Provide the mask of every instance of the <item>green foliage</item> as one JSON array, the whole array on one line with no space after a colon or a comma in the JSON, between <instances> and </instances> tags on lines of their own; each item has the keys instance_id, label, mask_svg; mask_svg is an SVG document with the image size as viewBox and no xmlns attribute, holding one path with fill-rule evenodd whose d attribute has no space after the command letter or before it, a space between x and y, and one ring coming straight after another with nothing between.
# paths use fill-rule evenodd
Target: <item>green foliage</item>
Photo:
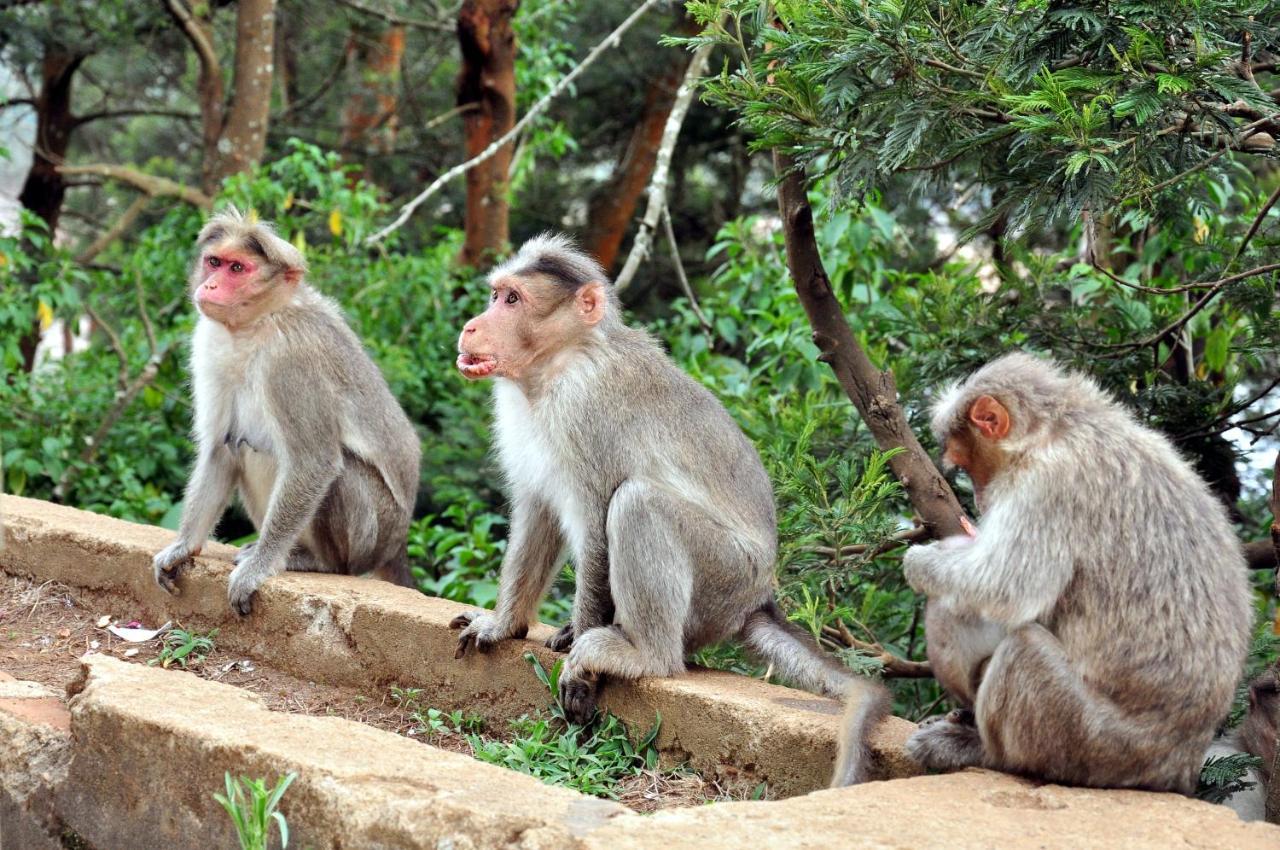
<instances>
[{"instance_id":1,"label":"green foliage","mask_svg":"<svg viewBox=\"0 0 1280 850\"><path fill-rule=\"evenodd\" d=\"M421 734L432 740L450 734L459 735L480 734L484 729L486 720L481 716L457 710L446 712L440 709L425 706L422 702L423 690L415 688L403 688L392 686L391 695L396 704L404 710L415 725L409 734Z\"/></svg>"},{"instance_id":2,"label":"green foliage","mask_svg":"<svg viewBox=\"0 0 1280 850\"><path fill-rule=\"evenodd\" d=\"M1230 755L1209 757L1201 768L1195 795L1199 799L1219 805L1236 793L1250 789L1257 784L1253 781L1245 779L1251 769L1261 768L1262 759L1244 752Z\"/></svg>"},{"instance_id":3,"label":"green foliage","mask_svg":"<svg viewBox=\"0 0 1280 850\"><path fill-rule=\"evenodd\" d=\"M623 779L657 769L658 754L654 743L660 728L661 717L637 743L633 743L624 723L611 714L602 714L591 728L586 728L567 722L558 695L558 680L564 661L559 659L550 671L546 670L533 654L527 652L525 657L555 700L548 715L527 715L512 722L513 738L507 741L487 740L475 735L468 736L476 758L536 777L550 784L563 785L594 796L616 798L616 787Z\"/></svg>"},{"instance_id":4,"label":"green foliage","mask_svg":"<svg viewBox=\"0 0 1280 850\"><path fill-rule=\"evenodd\" d=\"M219 629L203 633L176 628L164 633L160 650L156 657L147 662L151 665L160 664L164 669L176 664L184 669L191 665L199 665L215 648L215 639Z\"/></svg>"},{"instance_id":5,"label":"green foliage","mask_svg":"<svg viewBox=\"0 0 1280 850\"><path fill-rule=\"evenodd\" d=\"M289 833L286 818L277 808L285 792L297 777L296 773L290 772L281 777L273 788L268 788L264 779L258 778L252 779L242 776L234 780L228 771L224 776L226 795L215 793L214 798L227 812L233 822L241 850L269 850L273 821L279 832L281 848L288 848Z\"/></svg>"}]
</instances>

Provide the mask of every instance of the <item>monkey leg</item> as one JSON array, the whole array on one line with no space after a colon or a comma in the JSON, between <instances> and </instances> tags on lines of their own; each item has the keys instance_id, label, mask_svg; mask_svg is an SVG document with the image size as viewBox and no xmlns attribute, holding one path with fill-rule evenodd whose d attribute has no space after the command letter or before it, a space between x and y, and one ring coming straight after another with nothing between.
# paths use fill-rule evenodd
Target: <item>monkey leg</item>
<instances>
[{"instance_id":1,"label":"monkey leg","mask_svg":"<svg viewBox=\"0 0 1280 850\"><path fill-rule=\"evenodd\" d=\"M1044 627L1033 623L1013 630L994 653L978 690L975 713L988 767L1066 783L1102 787L1130 787L1192 793L1212 729L1198 730L1173 728L1168 712L1154 711L1143 716L1131 713L1090 687L1071 663L1060 641Z\"/></svg>"},{"instance_id":2,"label":"monkey leg","mask_svg":"<svg viewBox=\"0 0 1280 850\"><path fill-rule=\"evenodd\" d=\"M589 629L576 638L560 678L560 697L568 717L576 722L587 722L594 712L602 679L608 675L624 679L676 675L684 670L684 630L692 598L692 568L688 549L681 540L680 517L685 508L677 499L641 482L627 481L615 492L608 510L606 532L609 545L609 585L615 608L615 624Z\"/></svg>"},{"instance_id":3,"label":"monkey leg","mask_svg":"<svg viewBox=\"0 0 1280 850\"><path fill-rule=\"evenodd\" d=\"M966 707L973 706L986 664L1006 635L1005 629L970 612L962 610L942 599L931 599L926 606L925 621L927 653L934 676L955 704Z\"/></svg>"},{"instance_id":4,"label":"monkey leg","mask_svg":"<svg viewBox=\"0 0 1280 850\"><path fill-rule=\"evenodd\" d=\"M307 571L334 572L356 575L372 572L397 583L406 583L407 563L404 549L409 519L408 512L399 506L377 470L354 454L344 450L342 472L332 484L314 518L306 538L315 566L288 567Z\"/></svg>"},{"instance_id":5,"label":"monkey leg","mask_svg":"<svg viewBox=\"0 0 1280 850\"><path fill-rule=\"evenodd\" d=\"M957 709L946 715L928 718L920 723L918 729L908 739L905 748L909 756L923 767L935 770L955 770L983 764L985 752L979 731L976 726L974 715L968 709Z\"/></svg>"}]
</instances>

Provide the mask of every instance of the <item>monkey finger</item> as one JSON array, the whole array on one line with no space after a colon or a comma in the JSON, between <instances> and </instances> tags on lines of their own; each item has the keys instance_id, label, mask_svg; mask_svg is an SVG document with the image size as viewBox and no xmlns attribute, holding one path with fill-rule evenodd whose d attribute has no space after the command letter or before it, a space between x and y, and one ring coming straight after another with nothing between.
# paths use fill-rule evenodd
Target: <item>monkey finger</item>
<instances>
[{"instance_id":1,"label":"monkey finger","mask_svg":"<svg viewBox=\"0 0 1280 850\"><path fill-rule=\"evenodd\" d=\"M572 647L575 636L572 624L567 624L557 631L557 633L547 640L545 645L554 651L561 652L567 652Z\"/></svg>"},{"instance_id":2,"label":"monkey finger","mask_svg":"<svg viewBox=\"0 0 1280 850\"><path fill-rule=\"evenodd\" d=\"M457 648L456 647L454 658L459 659L464 657L470 645L474 640L474 633L468 632L464 632L459 638Z\"/></svg>"},{"instance_id":3,"label":"monkey finger","mask_svg":"<svg viewBox=\"0 0 1280 850\"><path fill-rule=\"evenodd\" d=\"M569 721L582 726L588 725L595 716L601 682L599 677L593 676L588 678L561 678L559 684L560 698L566 717Z\"/></svg>"},{"instance_id":4,"label":"monkey finger","mask_svg":"<svg viewBox=\"0 0 1280 850\"><path fill-rule=\"evenodd\" d=\"M467 612L456 616L449 622L449 629L459 629L464 628L469 625L476 616L476 612Z\"/></svg>"}]
</instances>

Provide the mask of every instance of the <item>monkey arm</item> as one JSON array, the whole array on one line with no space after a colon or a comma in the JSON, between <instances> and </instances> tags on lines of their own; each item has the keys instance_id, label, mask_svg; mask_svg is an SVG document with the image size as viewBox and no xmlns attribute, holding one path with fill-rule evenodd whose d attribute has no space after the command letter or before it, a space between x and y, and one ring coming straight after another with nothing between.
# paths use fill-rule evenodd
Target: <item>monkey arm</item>
<instances>
[{"instance_id":1,"label":"monkey arm","mask_svg":"<svg viewBox=\"0 0 1280 850\"><path fill-rule=\"evenodd\" d=\"M185 545L194 553L200 550L226 506L235 483L235 470L232 458L224 446L202 443L192 475L185 492L183 511L179 529L178 541Z\"/></svg>"},{"instance_id":2,"label":"monkey arm","mask_svg":"<svg viewBox=\"0 0 1280 850\"><path fill-rule=\"evenodd\" d=\"M1051 611L1072 577L1071 541L1059 539L1060 521L1037 516L1034 504L1014 504L1017 499L1007 499L984 516L977 537L964 542L950 539L909 549L903 559L907 583L930 598L949 597L961 607L975 611L986 620L1009 628L1037 620Z\"/></svg>"},{"instance_id":3,"label":"monkey arm","mask_svg":"<svg viewBox=\"0 0 1280 850\"><path fill-rule=\"evenodd\" d=\"M536 496L517 496L513 505L509 545L501 567L499 592L493 615L500 631L512 635L525 633L535 618L538 604L545 595L554 577L564 546L563 538L559 523L547 504Z\"/></svg>"}]
</instances>

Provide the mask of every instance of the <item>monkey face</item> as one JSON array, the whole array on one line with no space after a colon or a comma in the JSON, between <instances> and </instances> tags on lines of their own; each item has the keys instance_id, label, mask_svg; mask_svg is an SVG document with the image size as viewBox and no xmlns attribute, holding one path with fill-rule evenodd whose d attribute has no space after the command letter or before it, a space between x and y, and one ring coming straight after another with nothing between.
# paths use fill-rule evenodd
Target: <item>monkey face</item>
<instances>
[{"instance_id":1,"label":"monkey face","mask_svg":"<svg viewBox=\"0 0 1280 850\"><path fill-rule=\"evenodd\" d=\"M300 276L283 272L243 246L229 241L208 246L202 251L192 272L193 299L202 314L229 327L242 326L264 314L290 296Z\"/></svg>"},{"instance_id":2,"label":"monkey face","mask_svg":"<svg viewBox=\"0 0 1280 850\"><path fill-rule=\"evenodd\" d=\"M457 367L463 376L471 381L496 376L520 381L531 370L553 359L556 354L573 346L603 318L607 303L602 284L589 283L572 292L562 286L535 276L506 275L492 279L489 308L466 323L459 337Z\"/></svg>"}]
</instances>

